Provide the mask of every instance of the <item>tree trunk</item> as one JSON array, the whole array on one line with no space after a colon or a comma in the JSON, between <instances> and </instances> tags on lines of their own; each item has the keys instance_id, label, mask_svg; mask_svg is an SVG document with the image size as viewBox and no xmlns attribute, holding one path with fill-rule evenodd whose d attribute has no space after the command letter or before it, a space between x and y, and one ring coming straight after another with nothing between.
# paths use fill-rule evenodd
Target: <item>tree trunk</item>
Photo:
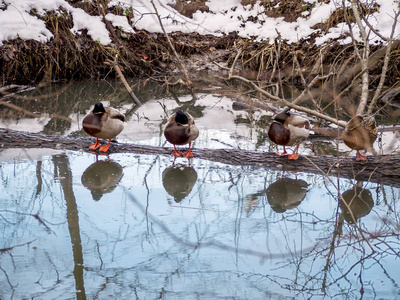
<instances>
[{"instance_id":1,"label":"tree trunk","mask_svg":"<svg viewBox=\"0 0 400 300\"><path fill-rule=\"evenodd\" d=\"M400 187L400 155L388 155L373 157L369 157L368 162L357 162L354 157L319 155L302 156L296 161L291 161L286 157L281 157L277 156L273 153L241 150L235 149L195 149L192 150L194 157L217 162L233 165L243 165L270 168L270 169L294 172L303 172L333 176L339 176L347 178L373 182ZM89 152L88 146L93 142L93 138L87 138L81 137L73 138L62 136L50 135L46 135L16 131L8 129L0 128L0 148L45 148L71 150L81 150ZM155 155L169 155L173 152L173 147L162 147L130 144L126 143L112 143L110 147L109 153L133 153Z\"/></svg>"}]
</instances>

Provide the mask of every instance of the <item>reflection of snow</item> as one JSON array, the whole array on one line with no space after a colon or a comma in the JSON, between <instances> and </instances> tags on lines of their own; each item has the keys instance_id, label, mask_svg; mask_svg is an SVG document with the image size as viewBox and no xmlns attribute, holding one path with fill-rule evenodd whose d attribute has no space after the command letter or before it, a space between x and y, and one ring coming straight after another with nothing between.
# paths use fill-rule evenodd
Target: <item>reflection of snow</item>
<instances>
[{"instance_id":1,"label":"reflection of snow","mask_svg":"<svg viewBox=\"0 0 400 300\"><path fill-rule=\"evenodd\" d=\"M12 148L10 149L6 149L0 150L0 162L11 161L15 162L17 159L17 161L28 160L42 160L42 156L47 156L59 154L64 153L64 151L44 148L30 148L26 149L16 148Z\"/></svg>"},{"instance_id":2,"label":"reflection of snow","mask_svg":"<svg viewBox=\"0 0 400 300\"><path fill-rule=\"evenodd\" d=\"M263 151L277 151L276 148L270 149L270 140L265 136L265 141L259 142L260 135L266 134L266 128L262 128L252 123L238 123L237 119L244 120L250 117L248 112L244 110L237 111L232 109L232 103L237 100L229 97L212 94L197 94L198 98L191 108L203 114L199 117L195 117L195 121L200 131L200 135L194 143L194 148L228 148ZM180 105L173 98L163 98L151 99L143 104L129 119L124 130L117 138L119 142L133 143L145 145L173 147L164 139L163 128L167 118L166 113L171 114L180 106L189 106L188 102L193 98L189 95L179 97ZM40 133L52 118L46 117L34 118L6 119L0 120L1 127L22 131ZM382 152L379 148L378 142L380 135L374 145L375 150L380 154L400 153L400 145L397 132L383 132L382 137ZM93 107L87 107L86 113L75 113L68 116L72 121L62 134L67 136L81 130L81 123L84 117ZM313 142L311 138L300 145L300 153L306 155L312 155ZM259 120L263 117L271 115L267 112L256 109L251 117L255 120ZM351 151L343 142L339 141L338 149L340 153L348 153L355 156L355 151ZM124 113L132 109L132 104L126 104L118 109ZM336 148L336 140L327 140L333 152ZM104 105L109 105L108 101L103 101ZM294 147L288 148L290 154Z\"/></svg>"},{"instance_id":3,"label":"reflection of snow","mask_svg":"<svg viewBox=\"0 0 400 300\"><path fill-rule=\"evenodd\" d=\"M211 94L198 95L198 99L194 106L199 107L203 106L206 108L200 111L204 114L194 120L200 131L200 137L194 142L195 147L206 148L225 148L228 144L234 148L249 149L254 149L256 138L255 129L247 124L236 124L235 119L240 116L247 117L247 111L233 111L232 106L233 100L226 97L217 97ZM137 112L137 116L132 116L123 132L120 134L119 138L125 141L136 143L159 146L164 144L165 139L162 133L163 127L162 123L165 113L159 102L166 107L168 114L180 106L172 99L163 99L155 101L147 101ZM254 114L256 119L265 113L257 110ZM189 96L179 98L183 103L191 99Z\"/></svg>"},{"instance_id":4,"label":"reflection of snow","mask_svg":"<svg viewBox=\"0 0 400 300\"><path fill-rule=\"evenodd\" d=\"M0 119L0 127L4 128L8 128L14 130L38 133L42 131L44 126L45 125L49 122L51 118L47 117L44 117L40 118L21 118L17 120L13 119Z\"/></svg>"}]
</instances>

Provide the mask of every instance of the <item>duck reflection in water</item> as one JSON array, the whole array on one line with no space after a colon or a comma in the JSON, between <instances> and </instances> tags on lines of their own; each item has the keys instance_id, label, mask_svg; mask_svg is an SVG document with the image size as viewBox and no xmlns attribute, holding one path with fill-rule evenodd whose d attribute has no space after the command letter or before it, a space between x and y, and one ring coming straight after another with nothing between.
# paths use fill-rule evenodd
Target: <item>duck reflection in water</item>
<instances>
[{"instance_id":1,"label":"duck reflection in water","mask_svg":"<svg viewBox=\"0 0 400 300\"><path fill-rule=\"evenodd\" d=\"M197 180L197 172L192 167L183 165L172 165L164 170L162 174L162 181L164 188L169 195L173 197L176 203L180 203L191 191L193 187Z\"/></svg>"},{"instance_id":2,"label":"duck reflection in water","mask_svg":"<svg viewBox=\"0 0 400 300\"><path fill-rule=\"evenodd\" d=\"M308 190L308 184L306 181L299 179L293 179L284 177L277 180L270 185L269 186L266 191L267 199L273 210L278 213L283 213L288 209L292 209L297 207L301 203L305 197Z\"/></svg>"},{"instance_id":3,"label":"duck reflection in water","mask_svg":"<svg viewBox=\"0 0 400 300\"><path fill-rule=\"evenodd\" d=\"M339 205L341 209L344 218L348 224L352 224L359 219L369 214L374 204L373 198L371 192L367 189L363 188L363 181L359 181L350 189L345 191L342 196L339 200Z\"/></svg>"},{"instance_id":4,"label":"duck reflection in water","mask_svg":"<svg viewBox=\"0 0 400 300\"><path fill-rule=\"evenodd\" d=\"M123 175L123 169L121 165L108 159L104 160L97 161L91 165L86 169L82 175L81 180L82 184L91 191L92 196L94 200L100 200L104 194L109 193L113 191L120 181Z\"/></svg>"}]
</instances>

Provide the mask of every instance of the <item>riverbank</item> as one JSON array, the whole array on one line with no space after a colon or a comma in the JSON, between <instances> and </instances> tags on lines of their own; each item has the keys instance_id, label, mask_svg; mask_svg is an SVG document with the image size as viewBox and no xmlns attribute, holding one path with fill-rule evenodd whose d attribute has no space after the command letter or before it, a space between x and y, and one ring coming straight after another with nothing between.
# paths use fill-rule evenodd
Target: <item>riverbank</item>
<instances>
[{"instance_id":1,"label":"riverbank","mask_svg":"<svg viewBox=\"0 0 400 300\"><path fill-rule=\"evenodd\" d=\"M233 62L239 47L242 51L239 61L240 67L249 79L270 82L286 81L292 84L301 83L303 76L309 80L317 74L335 73L356 62L354 48L344 41L350 36L343 28L340 35L339 25L345 21L344 10L339 7L335 8L330 1L318 4L305 1L294 5L291 1L280 1L279 5L271 2L239 1L224 9L221 3L213 1L177 1L174 5L165 0L157 4L159 11L173 45L189 70L216 72L222 71L211 60L226 66ZM59 7L36 8L17 7L23 20L22 29L27 28L31 17L43 22L44 26L39 33L40 37L30 38L17 32L14 38L3 40L0 46L0 63L1 85L46 83L63 80L78 80L86 78L100 79L115 75L111 67L104 62L118 57L118 64L126 77L144 77L174 74L178 69L175 56L155 17L150 4L139 1L136 7L107 1L91 2L70 1ZM391 62L387 75L387 86L395 85L398 77L399 45L395 46L390 57ZM379 57L380 61L370 69L372 86L376 85L381 72L383 57ZM384 13L382 4L376 2L362 13L376 17L377 12ZM385 44L378 38L370 45L371 53L385 48ZM15 4L3 5L2 16L7 14ZM266 35L266 25L269 21L275 29ZM205 22L194 26L201 16ZM10 27L19 25L9 20ZM293 42L292 36L297 36L297 42ZM318 22L313 19L320 17Z\"/></svg>"}]
</instances>

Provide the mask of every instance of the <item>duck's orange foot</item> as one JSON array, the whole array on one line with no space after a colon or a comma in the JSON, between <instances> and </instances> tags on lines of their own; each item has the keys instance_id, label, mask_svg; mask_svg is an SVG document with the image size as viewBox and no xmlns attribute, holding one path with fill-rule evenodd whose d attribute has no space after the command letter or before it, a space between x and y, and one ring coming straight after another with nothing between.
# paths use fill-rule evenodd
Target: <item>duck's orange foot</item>
<instances>
[{"instance_id":1,"label":"duck's orange foot","mask_svg":"<svg viewBox=\"0 0 400 300\"><path fill-rule=\"evenodd\" d=\"M183 153L175 149L171 154L173 156L178 157L184 155Z\"/></svg>"},{"instance_id":2,"label":"duck's orange foot","mask_svg":"<svg viewBox=\"0 0 400 300\"><path fill-rule=\"evenodd\" d=\"M191 151L189 150L186 152L181 154L184 156L188 158L188 159L193 158L193 155Z\"/></svg>"},{"instance_id":3,"label":"duck's orange foot","mask_svg":"<svg viewBox=\"0 0 400 300\"><path fill-rule=\"evenodd\" d=\"M357 150L357 155L356 160L359 161L366 161L368 160L367 156L361 155Z\"/></svg>"},{"instance_id":4,"label":"duck's orange foot","mask_svg":"<svg viewBox=\"0 0 400 300\"><path fill-rule=\"evenodd\" d=\"M109 148L109 147L108 143L107 145L103 145L99 147L99 151L102 152L108 152Z\"/></svg>"},{"instance_id":5,"label":"duck's orange foot","mask_svg":"<svg viewBox=\"0 0 400 300\"><path fill-rule=\"evenodd\" d=\"M111 138L108 143L105 145L100 146L99 149L100 152L106 152L110 149L109 148L111 142Z\"/></svg>"},{"instance_id":6,"label":"duck's orange foot","mask_svg":"<svg viewBox=\"0 0 400 300\"><path fill-rule=\"evenodd\" d=\"M95 140L97 141L93 144L89 146L90 151L91 150L95 150L99 148L101 146L98 140L98 139Z\"/></svg>"},{"instance_id":7,"label":"duck's orange foot","mask_svg":"<svg viewBox=\"0 0 400 300\"><path fill-rule=\"evenodd\" d=\"M293 160L297 160L299 157L300 156L296 153L292 154L290 154L288 155L288 159Z\"/></svg>"},{"instance_id":8,"label":"duck's orange foot","mask_svg":"<svg viewBox=\"0 0 400 300\"><path fill-rule=\"evenodd\" d=\"M281 156L285 156L289 154L285 151L281 153L277 152L276 155Z\"/></svg>"}]
</instances>

